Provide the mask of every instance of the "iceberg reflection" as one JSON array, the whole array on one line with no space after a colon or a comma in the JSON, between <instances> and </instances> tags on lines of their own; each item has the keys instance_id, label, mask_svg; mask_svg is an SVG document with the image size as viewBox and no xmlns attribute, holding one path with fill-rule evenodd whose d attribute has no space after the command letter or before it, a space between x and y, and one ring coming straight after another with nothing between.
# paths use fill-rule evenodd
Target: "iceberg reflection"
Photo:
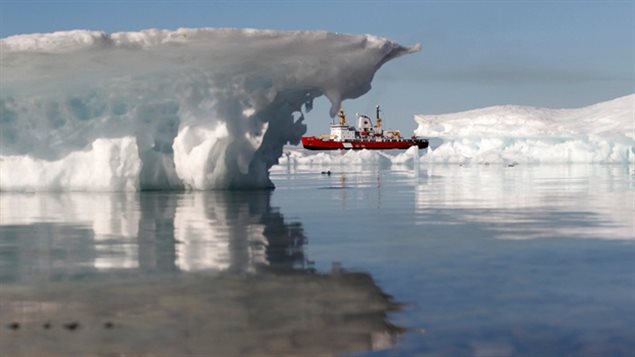
<instances>
[{"instance_id":1,"label":"iceberg reflection","mask_svg":"<svg viewBox=\"0 0 635 357\"><path fill-rule=\"evenodd\" d=\"M287 223L278 209L270 205L270 191L186 193L151 192L138 194L4 194L0 195L0 338L0 354L45 354L78 355L104 354L307 355L334 354L391 347L403 330L388 321L388 312L400 308L374 281L370 274L336 269L329 273L317 273L304 254L306 239L301 222Z\"/></svg>"},{"instance_id":2,"label":"iceberg reflection","mask_svg":"<svg viewBox=\"0 0 635 357\"><path fill-rule=\"evenodd\" d=\"M428 169L427 178L418 182L414 190L415 211L418 216L416 224L422 225L431 223L447 225L478 224L497 238L518 240L555 237L632 240L635 227L633 219L633 204L635 197L631 182L622 178L628 174L629 167L620 165L548 165L507 167L475 165L471 166L431 165ZM593 191L589 192L589 187L593 187Z\"/></svg>"}]
</instances>

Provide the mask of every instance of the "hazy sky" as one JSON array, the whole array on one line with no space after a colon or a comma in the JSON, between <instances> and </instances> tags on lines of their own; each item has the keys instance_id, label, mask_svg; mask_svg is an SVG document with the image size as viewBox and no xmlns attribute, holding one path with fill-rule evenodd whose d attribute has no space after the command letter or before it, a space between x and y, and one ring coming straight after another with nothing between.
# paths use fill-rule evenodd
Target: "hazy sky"
<instances>
[{"instance_id":1,"label":"hazy sky","mask_svg":"<svg viewBox=\"0 0 635 357\"><path fill-rule=\"evenodd\" d=\"M290 30L321 30L357 34L369 33L387 37L407 45L422 43L422 52L389 62L377 74L371 91L360 99L344 101L344 107L349 113L360 112L373 113L374 104L382 103L388 126L410 131L415 128L413 114L451 112L497 104L521 104L551 107L578 107L621 96L635 92L635 1L318 1L12 1L0 0L0 37L23 33L44 32L82 28L111 32L137 30L148 28L207 27L245 27ZM328 130L327 99L321 99L308 117L310 134Z\"/></svg>"}]
</instances>

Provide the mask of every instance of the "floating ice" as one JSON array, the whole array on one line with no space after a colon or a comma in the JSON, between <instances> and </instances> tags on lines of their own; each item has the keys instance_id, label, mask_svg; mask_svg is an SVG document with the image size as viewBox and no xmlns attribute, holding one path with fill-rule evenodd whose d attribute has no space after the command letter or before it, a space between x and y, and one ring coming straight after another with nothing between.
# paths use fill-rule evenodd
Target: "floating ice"
<instances>
[{"instance_id":1,"label":"floating ice","mask_svg":"<svg viewBox=\"0 0 635 357\"><path fill-rule=\"evenodd\" d=\"M154 30L110 34L83 30L15 36L0 40L0 190L120 190L187 187L197 189L261 187L272 186L267 170L278 161L285 143L297 144L306 127L303 123L302 106L309 111L314 98L325 94L331 102L331 115L335 114L343 99L357 97L367 92L374 74L385 62L401 55L417 51L418 47L404 47L389 40L368 35L362 36L343 35L324 32L289 32L243 29L205 29Z\"/></svg>"},{"instance_id":2,"label":"floating ice","mask_svg":"<svg viewBox=\"0 0 635 357\"><path fill-rule=\"evenodd\" d=\"M328 167L335 166L339 167L348 166L363 167L374 166L387 167L393 165L411 165L419 160L418 147L411 147L405 151L399 150L367 150L365 149L357 151L349 150L342 150L321 152L309 151L295 147L286 147L283 155L279 160L279 165L274 169L283 169L289 166L309 166Z\"/></svg>"},{"instance_id":3,"label":"floating ice","mask_svg":"<svg viewBox=\"0 0 635 357\"><path fill-rule=\"evenodd\" d=\"M85 191L93 190L108 191L126 191L135 190L139 185L139 175L142 165L138 155L138 149L134 137L125 137L116 139L99 138L92 142L90 149L86 151L75 151L58 160L51 161L32 157L28 155L0 156L0 181L2 190L21 191L33 191L45 188L49 190L62 190Z\"/></svg>"},{"instance_id":4,"label":"floating ice","mask_svg":"<svg viewBox=\"0 0 635 357\"><path fill-rule=\"evenodd\" d=\"M414 119L419 123L415 134L431 138L431 149L421 160L429 162L522 163L635 163L635 94L609 101L578 109L549 109L518 106L497 106L457 113L438 115L417 115Z\"/></svg>"}]
</instances>

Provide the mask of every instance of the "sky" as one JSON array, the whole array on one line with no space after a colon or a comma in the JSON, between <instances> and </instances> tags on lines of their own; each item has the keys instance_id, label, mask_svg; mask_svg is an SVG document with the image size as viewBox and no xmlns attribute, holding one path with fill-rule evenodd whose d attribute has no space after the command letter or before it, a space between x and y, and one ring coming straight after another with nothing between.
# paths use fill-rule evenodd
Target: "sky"
<instances>
[{"instance_id":1,"label":"sky","mask_svg":"<svg viewBox=\"0 0 635 357\"><path fill-rule=\"evenodd\" d=\"M499 104L515 104L556 108L580 107L630 94L635 92L635 0L623 1L376 1L141 1L137 0L113 1L14 1L0 0L0 38L17 34L78 29L100 30L107 32L134 31L148 28L211 27L242 27L287 30L321 30L353 34L373 34L389 38L405 45L421 44L423 51L388 62L375 76L372 90L360 98L344 101L343 106L347 112L373 114L375 105L382 104L386 126L408 132L416 128L413 115L447 113ZM321 97L307 117L310 135L328 131L328 101Z\"/></svg>"}]
</instances>

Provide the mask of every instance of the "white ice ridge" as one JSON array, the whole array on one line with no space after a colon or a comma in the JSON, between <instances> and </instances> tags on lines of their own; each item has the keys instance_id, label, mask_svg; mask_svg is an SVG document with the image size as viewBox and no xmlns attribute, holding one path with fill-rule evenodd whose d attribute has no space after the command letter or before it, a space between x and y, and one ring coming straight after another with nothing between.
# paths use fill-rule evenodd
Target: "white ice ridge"
<instances>
[{"instance_id":1,"label":"white ice ridge","mask_svg":"<svg viewBox=\"0 0 635 357\"><path fill-rule=\"evenodd\" d=\"M428 162L485 163L635 163L635 93L609 101L577 109L550 109L520 106L496 106L457 113L437 115L415 115L418 126L415 133L420 136L431 138L431 150L420 160Z\"/></svg>"},{"instance_id":2,"label":"white ice ridge","mask_svg":"<svg viewBox=\"0 0 635 357\"><path fill-rule=\"evenodd\" d=\"M419 46L405 47L386 39L368 35L355 36L322 32L286 32L266 30L201 28L203 29L151 30L110 34L83 30L14 36L0 40L0 190L126 190L175 188L212 189L270 187L268 169L278 161L284 144L297 144L306 127L303 122L303 111L310 111L314 98L325 94L331 102L331 115L335 114L343 99L358 97L368 91L375 72L386 62L401 55L419 51Z\"/></svg>"},{"instance_id":3,"label":"white ice ridge","mask_svg":"<svg viewBox=\"0 0 635 357\"><path fill-rule=\"evenodd\" d=\"M347 167L363 168L368 167L389 167L392 165L411 165L419 160L424 151L420 151L417 147L412 147L406 150L390 150L386 151L376 150L368 150L364 149L358 151L344 150L321 152L310 151L298 148L299 147L285 147L283 156L279 159L279 164L273 168L279 170L285 170L292 166L309 167L314 166L326 169L332 167L346 168Z\"/></svg>"}]
</instances>

